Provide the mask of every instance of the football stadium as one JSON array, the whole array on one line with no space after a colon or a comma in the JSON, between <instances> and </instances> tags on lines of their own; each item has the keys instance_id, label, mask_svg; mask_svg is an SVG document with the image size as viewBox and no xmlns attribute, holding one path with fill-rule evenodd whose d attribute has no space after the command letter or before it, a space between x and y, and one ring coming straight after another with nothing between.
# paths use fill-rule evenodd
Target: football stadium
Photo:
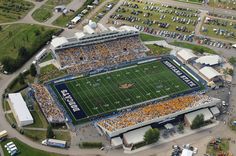
<instances>
[{"instance_id":1,"label":"football stadium","mask_svg":"<svg viewBox=\"0 0 236 156\"><path fill-rule=\"evenodd\" d=\"M156 123L163 123L193 111L205 108L213 107L220 101L218 99L199 94L200 90L205 89L205 82L200 76L185 65L176 57L172 55L156 56L147 55L148 49L140 39L138 31L132 30L114 30L91 34L76 33L74 37L70 38L60 37L54 38L51 43L51 49L56 59L60 70L66 71L68 75L63 77L51 80L42 85L32 85L36 93L36 98L49 122L61 123L67 121L78 124L92 120L96 128L110 138L138 128Z\"/></svg>"}]
</instances>

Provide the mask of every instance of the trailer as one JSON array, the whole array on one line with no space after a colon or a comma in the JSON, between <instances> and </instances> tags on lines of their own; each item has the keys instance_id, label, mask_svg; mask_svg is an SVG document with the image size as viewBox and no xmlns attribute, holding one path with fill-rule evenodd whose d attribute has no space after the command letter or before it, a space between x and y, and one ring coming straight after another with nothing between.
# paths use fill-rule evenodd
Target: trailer
<instances>
[{"instance_id":1,"label":"trailer","mask_svg":"<svg viewBox=\"0 0 236 156\"><path fill-rule=\"evenodd\" d=\"M42 141L42 145L56 147L62 148L66 148L67 144L67 142L62 140L50 139L46 139Z\"/></svg>"},{"instance_id":2,"label":"trailer","mask_svg":"<svg viewBox=\"0 0 236 156\"><path fill-rule=\"evenodd\" d=\"M5 130L4 130L0 132L0 141L4 140L8 135L7 131Z\"/></svg>"}]
</instances>

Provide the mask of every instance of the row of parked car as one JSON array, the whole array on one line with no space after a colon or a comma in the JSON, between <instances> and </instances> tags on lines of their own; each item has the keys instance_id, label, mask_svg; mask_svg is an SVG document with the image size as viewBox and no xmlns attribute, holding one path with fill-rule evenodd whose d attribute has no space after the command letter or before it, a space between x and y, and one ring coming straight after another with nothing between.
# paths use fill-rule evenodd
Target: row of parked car
<instances>
[{"instance_id":1,"label":"row of parked car","mask_svg":"<svg viewBox=\"0 0 236 156\"><path fill-rule=\"evenodd\" d=\"M5 147L10 155L13 156L17 155L19 152L18 148L16 146L13 142L9 142L3 147Z\"/></svg>"}]
</instances>

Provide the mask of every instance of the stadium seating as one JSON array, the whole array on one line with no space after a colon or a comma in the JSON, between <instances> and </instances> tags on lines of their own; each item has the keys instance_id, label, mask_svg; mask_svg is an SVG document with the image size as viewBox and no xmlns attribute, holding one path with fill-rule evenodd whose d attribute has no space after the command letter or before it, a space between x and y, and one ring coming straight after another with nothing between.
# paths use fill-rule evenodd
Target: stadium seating
<instances>
[{"instance_id":1,"label":"stadium seating","mask_svg":"<svg viewBox=\"0 0 236 156\"><path fill-rule=\"evenodd\" d=\"M109 67L134 60L145 57L145 53L147 49L140 41L138 35L134 36L130 36L117 39L108 41L100 42L98 43L81 46L77 46L63 49L57 50L56 55L57 53L62 68L67 68L68 73L73 74L77 73L81 73L93 70L100 68Z\"/></svg>"},{"instance_id":2,"label":"stadium seating","mask_svg":"<svg viewBox=\"0 0 236 156\"><path fill-rule=\"evenodd\" d=\"M119 129L125 128L142 122L147 121L164 116L188 109L192 107L198 106L205 102L207 102L211 100L211 98L207 96L199 95L190 95L192 96L188 96L180 97L166 101L160 102L153 104L148 105L140 108L134 109L135 110L125 112L115 117L102 120L98 122L99 126L103 127L109 131L115 131Z\"/></svg>"},{"instance_id":3,"label":"stadium seating","mask_svg":"<svg viewBox=\"0 0 236 156\"><path fill-rule=\"evenodd\" d=\"M65 122L65 118L63 114L54 102L46 88L41 85L37 84L32 84L32 88L33 88L35 93L35 97L41 109L44 114L44 115L47 119L49 123L63 123Z\"/></svg>"}]
</instances>

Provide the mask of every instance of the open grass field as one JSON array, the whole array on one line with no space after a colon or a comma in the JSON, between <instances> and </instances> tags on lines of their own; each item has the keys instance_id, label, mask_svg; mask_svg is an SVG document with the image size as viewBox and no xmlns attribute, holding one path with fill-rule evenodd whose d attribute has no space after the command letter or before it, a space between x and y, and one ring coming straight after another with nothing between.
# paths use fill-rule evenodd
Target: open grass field
<instances>
[{"instance_id":1,"label":"open grass field","mask_svg":"<svg viewBox=\"0 0 236 156\"><path fill-rule=\"evenodd\" d=\"M0 45L1 43L0 50L0 61L3 57L8 56L15 59L16 59L18 55L18 52L19 48L23 46L29 49L38 49L35 47L36 43L34 42L40 42L38 37L44 37L50 30L54 31L57 30L53 28L36 25L24 24L11 24L13 25L9 25L3 26L2 31L0 31ZM40 35L37 35L36 32L39 33L36 31L39 31ZM44 39L42 38L41 43Z\"/></svg>"},{"instance_id":2,"label":"open grass field","mask_svg":"<svg viewBox=\"0 0 236 156\"><path fill-rule=\"evenodd\" d=\"M64 155L52 153L47 152L33 148L29 146L17 139L13 138L14 139L8 139L5 141L1 142L1 146L3 150L4 154L4 156L10 156L7 151L5 147L4 149L4 145L11 141L15 143L16 147L20 150L20 153L16 155L19 156L64 156Z\"/></svg>"},{"instance_id":3,"label":"open grass field","mask_svg":"<svg viewBox=\"0 0 236 156\"><path fill-rule=\"evenodd\" d=\"M30 2L23 0L1 0L0 3L0 23L6 22L10 22L18 20L22 18L33 8L34 4Z\"/></svg>"},{"instance_id":4,"label":"open grass field","mask_svg":"<svg viewBox=\"0 0 236 156\"><path fill-rule=\"evenodd\" d=\"M44 22L45 21L51 17L52 17L55 5L56 6L61 5L65 5L69 4L72 0L48 0L46 3L36 10L34 12L32 15L32 17L36 20L40 22Z\"/></svg>"},{"instance_id":5,"label":"open grass field","mask_svg":"<svg viewBox=\"0 0 236 156\"><path fill-rule=\"evenodd\" d=\"M215 54L217 53L213 50L207 47L199 45L192 44L184 42L178 42L176 41L169 44L174 45L176 46L185 48L193 50L195 53L206 53Z\"/></svg>"},{"instance_id":6,"label":"open grass field","mask_svg":"<svg viewBox=\"0 0 236 156\"><path fill-rule=\"evenodd\" d=\"M72 119L79 120L88 117L104 114L118 110L118 109L141 103L145 101L166 97L187 91L193 89L172 71L162 61L156 61L130 66L126 68L120 69L113 71L104 73L62 82L55 83L51 83L51 86L64 106L72 117ZM196 83L195 87L199 86ZM76 108L78 105L78 109Z\"/></svg>"},{"instance_id":7,"label":"open grass field","mask_svg":"<svg viewBox=\"0 0 236 156\"><path fill-rule=\"evenodd\" d=\"M162 5L158 3L154 3L153 5L144 3L139 3L136 1L128 1L128 2L130 6L125 5L121 5L116 11L113 15L114 16L116 15L117 17L112 17L109 19L109 23L113 23L116 22L119 24L127 24L133 26L133 25L137 25L155 29L156 30L165 30L173 32L181 32L176 30L176 26L182 27L186 27L186 31L180 33L187 34L193 33L191 32L195 30L195 24L193 24L197 21L198 17L194 15L198 14L196 10L182 10L184 9L179 10L178 8L169 6L169 7L162 6ZM176 21L173 21L172 17L176 17L188 20L188 19L192 20L192 22L188 24ZM170 24L168 28L164 28L159 26L158 22L166 23ZM158 10L149 10L146 8L151 6L154 7L154 6L158 8ZM138 20L133 21L129 18L133 19L137 18ZM174 13L176 11L182 14L178 14L178 15ZM155 21L155 24L150 22L151 21ZM139 7L134 8L135 5ZM135 12L139 12L138 14ZM117 18L118 16L121 18Z\"/></svg>"}]
</instances>

